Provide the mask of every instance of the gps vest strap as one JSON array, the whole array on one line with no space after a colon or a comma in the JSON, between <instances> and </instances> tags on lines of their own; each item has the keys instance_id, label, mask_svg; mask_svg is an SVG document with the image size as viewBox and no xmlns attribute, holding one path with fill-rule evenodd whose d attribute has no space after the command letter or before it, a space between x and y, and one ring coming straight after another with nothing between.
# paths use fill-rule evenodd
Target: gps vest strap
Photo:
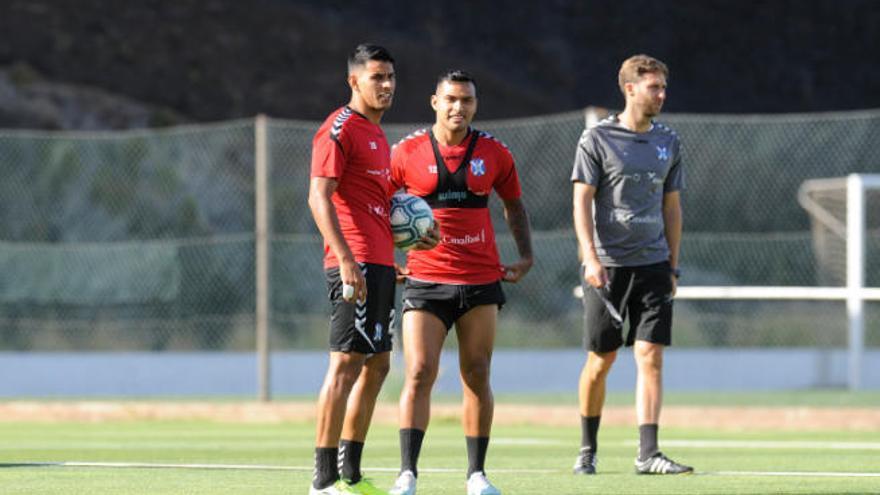
<instances>
[{"instance_id":1,"label":"gps vest strap","mask_svg":"<svg viewBox=\"0 0 880 495\"><path fill-rule=\"evenodd\" d=\"M433 192L423 198L433 208L486 208L488 204L488 195L481 196L473 194L467 187L467 170L479 137L479 130L470 129L470 140L465 154L459 166L454 173L450 173L440 152L438 144L431 129L428 134L432 147L436 163L438 177L437 186Z\"/></svg>"}]
</instances>

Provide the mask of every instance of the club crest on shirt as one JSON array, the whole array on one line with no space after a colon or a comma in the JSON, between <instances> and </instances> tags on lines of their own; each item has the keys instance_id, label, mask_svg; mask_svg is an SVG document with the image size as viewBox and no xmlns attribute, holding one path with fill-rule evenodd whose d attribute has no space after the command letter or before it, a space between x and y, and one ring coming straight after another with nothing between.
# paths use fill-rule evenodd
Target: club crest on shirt
<instances>
[{"instance_id":1,"label":"club crest on shirt","mask_svg":"<svg viewBox=\"0 0 880 495\"><path fill-rule=\"evenodd\" d=\"M657 157L659 161L667 161L669 158L668 148L666 147L656 146L657 153Z\"/></svg>"},{"instance_id":2,"label":"club crest on shirt","mask_svg":"<svg viewBox=\"0 0 880 495\"><path fill-rule=\"evenodd\" d=\"M471 172L475 176L480 176L485 175L486 171L485 167L484 160L480 158L475 158L470 161Z\"/></svg>"},{"instance_id":3,"label":"club crest on shirt","mask_svg":"<svg viewBox=\"0 0 880 495\"><path fill-rule=\"evenodd\" d=\"M369 144L371 150L377 150L378 148L377 143L374 141L370 141Z\"/></svg>"}]
</instances>

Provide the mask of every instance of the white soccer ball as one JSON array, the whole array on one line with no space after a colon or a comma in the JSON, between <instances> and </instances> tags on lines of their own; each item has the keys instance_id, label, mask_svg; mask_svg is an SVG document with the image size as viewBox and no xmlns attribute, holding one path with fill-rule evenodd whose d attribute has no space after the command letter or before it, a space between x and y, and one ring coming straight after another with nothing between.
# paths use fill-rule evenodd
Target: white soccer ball
<instances>
[{"instance_id":1,"label":"white soccer ball","mask_svg":"<svg viewBox=\"0 0 880 495\"><path fill-rule=\"evenodd\" d=\"M427 234L434 224L433 212L427 202L420 197L405 193L395 193L391 199L390 220L394 243L397 248L407 251L413 247L419 239Z\"/></svg>"}]
</instances>

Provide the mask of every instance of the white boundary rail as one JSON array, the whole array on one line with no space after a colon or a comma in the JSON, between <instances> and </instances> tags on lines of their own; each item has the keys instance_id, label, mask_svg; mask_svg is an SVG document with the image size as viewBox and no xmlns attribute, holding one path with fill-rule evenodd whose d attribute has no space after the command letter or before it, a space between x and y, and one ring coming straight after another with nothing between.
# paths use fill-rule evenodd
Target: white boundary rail
<instances>
[{"instance_id":1,"label":"white boundary rail","mask_svg":"<svg viewBox=\"0 0 880 495\"><path fill-rule=\"evenodd\" d=\"M759 286L721 287L680 287L675 298L686 299L717 300L721 299L772 300L834 300L846 302L848 321L848 387L852 390L859 390L862 385L865 325L864 301L880 301L880 288L865 288L865 266L866 216L865 189L870 188L880 189L880 175L869 175L851 174L845 179L820 179L815 182L825 181L832 185L838 185L845 180L847 189L847 211L845 231L846 245L847 287L781 287ZM835 219L825 219L825 223L831 228L835 227ZM840 225L836 230L840 233Z\"/></svg>"},{"instance_id":2,"label":"white boundary rail","mask_svg":"<svg viewBox=\"0 0 880 495\"><path fill-rule=\"evenodd\" d=\"M861 389L862 379L862 357L864 353L864 301L880 301L880 288L868 288L859 286L837 287L760 286L680 286L675 299L688 300L820 300L829 301L846 301L849 325L848 338L848 366L847 383L851 390Z\"/></svg>"}]
</instances>

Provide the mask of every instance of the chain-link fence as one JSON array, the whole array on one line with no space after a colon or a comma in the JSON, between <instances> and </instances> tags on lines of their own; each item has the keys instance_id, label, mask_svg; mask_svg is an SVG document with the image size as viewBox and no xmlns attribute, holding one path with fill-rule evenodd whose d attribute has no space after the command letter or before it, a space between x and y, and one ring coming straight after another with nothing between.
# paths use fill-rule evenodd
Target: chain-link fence
<instances>
[{"instance_id":1,"label":"chain-link fence","mask_svg":"<svg viewBox=\"0 0 880 495\"><path fill-rule=\"evenodd\" d=\"M162 130L93 134L0 132L0 349L223 349L246 350L254 347L254 153L254 122L236 122ZM822 257L816 253L808 216L797 203L797 189L806 179L880 172L880 111L794 116L720 116L668 115L662 119L681 134L688 187L684 194L685 232L682 247L683 285L824 285ZM533 230L536 266L519 285L506 285L509 302L502 312L498 341L501 346L577 346L581 337L581 308L571 289L577 285L577 248L571 225L571 186L569 180L575 145L585 125L583 112L475 124L508 144L516 159ZM271 341L274 349L326 348L328 307L321 266L321 243L306 203L312 137L318 122L269 120L267 129L271 215ZM676 319L676 345L737 346L766 345L839 346L846 340L844 303L678 301ZM873 233L869 236L867 286L880 286L880 214L868 210ZM491 201L502 259L512 260L517 253L501 216L500 202ZM868 303L868 345L880 345L880 307ZM420 126L416 125L385 125L391 144Z\"/></svg>"},{"instance_id":2,"label":"chain-link fence","mask_svg":"<svg viewBox=\"0 0 880 495\"><path fill-rule=\"evenodd\" d=\"M811 221L812 246L817 266L818 284L825 286L844 286L847 282L848 213L847 209L848 195L848 178L813 179L804 182L799 191L799 201L804 209L809 213ZM877 241L880 237L880 214L866 214L866 242L870 251L877 253ZM880 212L880 188L867 188L863 191L865 212ZM875 257L867 260L869 264L865 271L873 275L880 271L879 260Z\"/></svg>"},{"instance_id":3,"label":"chain-link fence","mask_svg":"<svg viewBox=\"0 0 880 495\"><path fill-rule=\"evenodd\" d=\"M7 349L214 349L253 346L253 124L248 121L165 130L91 134L7 132L0 134L0 319L1 347Z\"/></svg>"}]
</instances>

